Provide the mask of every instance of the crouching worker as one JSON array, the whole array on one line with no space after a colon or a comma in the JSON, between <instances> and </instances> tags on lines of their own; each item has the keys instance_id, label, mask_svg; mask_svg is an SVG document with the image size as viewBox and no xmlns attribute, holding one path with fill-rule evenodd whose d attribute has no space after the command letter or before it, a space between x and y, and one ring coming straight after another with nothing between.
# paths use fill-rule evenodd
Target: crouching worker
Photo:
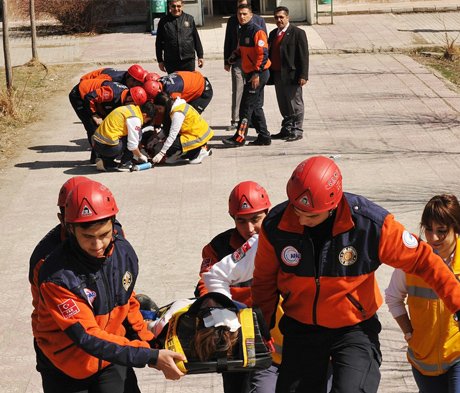
<instances>
[{"instance_id":1,"label":"crouching worker","mask_svg":"<svg viewBox=\"0 0 460 393\"><path fill-rule=\"evenodd\" d=\"M96 392L105 393L124 393L128 367L144 367L148 365L162 371L167 379L178 380L183 374L174 363L186 359L183 355L172 351L152 349L148 343L154 336L148 331L133 292L138 273L138 257L129 242L122 237L114 235L113 227L118 208L112 193L99 182L83 182L73 188L66 200L65 220L69 235L46 259L39 272L38 282L40 294L36 327L38 370L41 374L44 393ZM131 339L124 337L129 329Z\"/></svg>"},{"instance_id":2,"label":"crouching worker","mask_svg":"<svg viewBox=\"0 0 460 393\"><path fill-rule=\"evenodd\" d=\"M183 373L193 374L219 372L260 370L268 368L271 364L271 356L270 351L265 343L270 341L270 335L260 314L255 309L247 308L242 304L234 302L223 294L211 292L200 298L180 300L159 309L157 320L149 323L149 327L155 336L153 343L155 347L169 349L184 355L186 359L176 364Z\"/></svg>"},{"instance_id":3,"label":"crouching worker","mask_svg":"<svg viewBox=\"0 0 460 393\"><path fill-rule=\"evenodd\" d=\"M213 153L207 146L207 142L213 137L214 133L208 124L193 107L180 98L172 99L165 93L159 93L155 98L155 111L162 115L162 122L166 138L159 152L151 159L154 164L166 162L171 163L178 159L188 159L190 164L200 164L204 158L209 156Z\"/></svg>"},{"instance_id":4,"label":"crouching worker","mask_svg":"<svg viewBox=\"0 0 460 393\"><path fill-rule=\"evenodd\" d=\"M155 117L155 109L152 102L147 102L140 106L134 105L129 105L116 108L104 119L93 135L93 147L98 157L96 159L96 166L99 171L105 171L109 168L120 167L130 167L132 158L139 163L145 163L149 159L140 151L139 146L142 135L142 125L150 122Z\"/></svg>"}]
</instances>

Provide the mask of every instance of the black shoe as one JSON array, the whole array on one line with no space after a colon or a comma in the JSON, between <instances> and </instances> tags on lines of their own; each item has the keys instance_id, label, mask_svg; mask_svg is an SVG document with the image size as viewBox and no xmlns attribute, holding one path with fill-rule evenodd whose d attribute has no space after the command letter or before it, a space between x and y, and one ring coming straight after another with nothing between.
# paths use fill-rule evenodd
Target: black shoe
<instances>
[{"instance_id":1,"label":"black shoe","mask_svg":"<svg viewBox=\"0 0 460 393\"><path fill-rule=\"evenodd\" d=\"M300 140L304 137L303 136L302 134L293 134L295 135L291 135L286 138L285 139L286 142L291 142L295 141Z\"/></svg>"},{"instance_id":2,"label":"black shoe","mask_svg":"<svg viewBox=\"0 0 460 393\"><path fill-rule=\"evenodd\" d=\"M241 147L245 145L245 141L243 138L239 137L240 140L238 142L233 136L232 138L224 139L222 141L223 144L229 147Z\"/></svg>"},{"instance_id":3,"label":"black shoe","mask_svg":"<svg viewBox=\"0 0 460 393\"><path fill-rule=\"evenodd\" d=\"M280 140L284 139L289 138L290 135L286 133L282 132L280 132L271 136L271 139Z\"/></svg>"},{"instance_id":4,"label":"black shoe","mask_svg":"<svg viewBox=\"0 0 460 393\"><path fill-rule=\"evenodd\" d=\"M271 138L269 137L261 137L260 135L253 141L248 143L248 145L253 146L266 146L271 145Z\"/></svg>"}]
</instances>

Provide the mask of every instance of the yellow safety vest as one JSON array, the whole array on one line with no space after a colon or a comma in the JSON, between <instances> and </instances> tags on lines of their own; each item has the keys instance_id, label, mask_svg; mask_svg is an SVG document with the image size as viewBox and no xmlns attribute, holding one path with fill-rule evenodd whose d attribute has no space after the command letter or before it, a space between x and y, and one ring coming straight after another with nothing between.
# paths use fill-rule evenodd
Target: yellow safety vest
<instances>
[{"instance_id":1,"label":"yellow safety vest","mask_svg":"<svg viewBox=\"0 0 460 393\"><path fill-rule=\"evenodd\" d=\"M453 318L453 314L444 304L430 286L417 276L406 273L406 280L408 292L408 304L411 323L414 330L408 346L407 356L410 363L421 373L428 376L436 376L447 372L451 366L460 361L460 334L458 324ZM452 269L457 278L460 276L460 242L458 238L452 265Z\"/></svg>"},{"instance_id":2,"label":"yellow safety vest","mask_svg":"<svg viewBox=\"0 0 460 393\"><path fill-rule=\"evenodd\" d=\"M96 130L93 136L94 140L102 144L113 146L118 145L119 139L128 134L126 123L126 120L131 117L138 117L143 124L143 116L140 107L136 105L128 105L115 108L104 120L100 126Z\"/></svg>"},{"instance_id":3,"label":"yellow safety vest","mask_svg":"<svg viewBox=\"0 0 460 393\"><path fill-rule=\"evenodd\" d=\"M214 133L208 124L193 107L188 104L184 103L172 108L170 114L171 118L175 112L180 112L184 114L185 118L180 131L180 138L182 149L184 153L204 145L213 137Z\"/></svg>"}]
</instances>

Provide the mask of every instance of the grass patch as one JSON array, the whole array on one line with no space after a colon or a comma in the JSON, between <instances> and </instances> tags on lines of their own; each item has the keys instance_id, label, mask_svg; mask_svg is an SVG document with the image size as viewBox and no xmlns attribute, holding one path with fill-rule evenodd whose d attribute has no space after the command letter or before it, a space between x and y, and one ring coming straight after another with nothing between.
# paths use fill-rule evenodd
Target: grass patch
<instances>
[{"instance_id":1,"label":"grass patch","mask_svg":"<svg viewBox=\"0 0 460 393\"><path fill-rule=\"evenodd\" d=\"M32 63L13 68L13 92L8 96L6 89L5 69L0 69L0 78L3 82L3 86L0 90L0 164L18 151L18 147L24 145L30 136L24 133L24 127L33 122L41 120L54 111L60 109L47 107L47 98L57 94L67 96L68 92L68 81L70 77L78 73L81 69L81 65L55 65L46 67L39 63ZM71 105L67 101L62 105Z\"/></svg>"},{"instance_id":2,"label":"grass patch","mask_svg":"<svg viewBox=\"0 0 460 393\"><path fill-rule=\"evenodd\" d=\"M426 66L435 70L445 78L451 82L458 88L460 88L460 54L457 47L456 52L451 61L444 58L445 48L438 47L427 49L422 48L410 53L411 57L418 62Z\"/></svg>"}]
</instances>

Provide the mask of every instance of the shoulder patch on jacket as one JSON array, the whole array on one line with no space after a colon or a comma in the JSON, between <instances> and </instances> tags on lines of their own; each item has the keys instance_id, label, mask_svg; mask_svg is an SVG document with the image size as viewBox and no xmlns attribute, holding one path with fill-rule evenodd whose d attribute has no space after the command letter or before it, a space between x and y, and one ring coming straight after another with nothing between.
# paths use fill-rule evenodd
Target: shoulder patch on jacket
<instances>
[{"instance_id":1,"label":"shoulder patch on jacket","mask_svg":"<svg viewBox=\"0 0 460 393\"><path fill-rule=\"evenodd\" d=\"M67 299L66 301L60 304L58 304L58 308L62 316L66 319L68 319L77 314L81 311L80 310L77 305L73 299Z\"/></svg>"}]
</instances>

